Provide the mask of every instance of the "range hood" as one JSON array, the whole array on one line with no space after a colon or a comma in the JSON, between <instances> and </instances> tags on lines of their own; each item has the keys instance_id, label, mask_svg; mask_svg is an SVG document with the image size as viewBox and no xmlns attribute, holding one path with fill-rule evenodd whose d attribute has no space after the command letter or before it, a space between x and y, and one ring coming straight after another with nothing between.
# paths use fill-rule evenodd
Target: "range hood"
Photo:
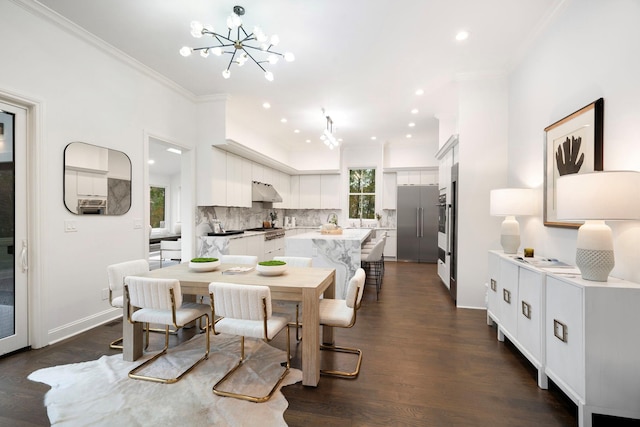
<instances>
[{"instance_id":1,"label":"range hood","mask_svg":"<svg viewBox=\"0 0 640 427\"><path fill-rule=\"evenodd\" d=\"M282 202L282 198L279 194L271 184L262 183L257 181L252 181L252 201L257 202Z\"/></svg>"}]
</instances>

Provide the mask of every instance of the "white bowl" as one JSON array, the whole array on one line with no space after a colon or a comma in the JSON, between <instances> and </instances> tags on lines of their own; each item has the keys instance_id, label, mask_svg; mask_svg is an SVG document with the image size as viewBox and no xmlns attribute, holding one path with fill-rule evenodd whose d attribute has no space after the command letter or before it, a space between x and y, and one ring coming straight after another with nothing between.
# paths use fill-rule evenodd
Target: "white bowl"
<instances>
[{"instance_id":1,"label":"white bowl","mask_svg":"<svg viewBox=\"0 0 640 427\"><path fill-rule=\"evenodd\" d=\"M272 266L268 266L257 264L256 269L257 270L259 274L267 276L274 276L283 274L287 269L287 264Z\"/></svg>"},{"instance_id":2,"label":"white bowl","mask_svg":"<svg viewBox=\"0 0 640 427\"><path fill-rule=\"evenodd\" d=\"M201 272L213 271L218 268L221 263L220 260L216 260L218 261L208 262L189 262L189 268L194 271Z\"/></svg>"}]
</instances>

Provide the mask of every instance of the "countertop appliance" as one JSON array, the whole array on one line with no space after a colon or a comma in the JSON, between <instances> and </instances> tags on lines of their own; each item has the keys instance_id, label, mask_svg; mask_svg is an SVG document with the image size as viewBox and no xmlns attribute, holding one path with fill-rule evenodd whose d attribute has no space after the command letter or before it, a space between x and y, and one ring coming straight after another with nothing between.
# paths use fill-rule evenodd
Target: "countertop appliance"
<instances>
[{"instance_id":1,"label":"countertop appliance","mask_svg":"<svg viewBox=\"0 0 640 427\"><path fill-rule=\"evenodd\" d=\"M438 259L438 224L439 202L439 190L437 186L399 186L397 193L397 261L406 261L436 263Z\"/></svg>"},{"instance_id":2,"label":"countertop appliance","mask_svg":"<svg viewBox=\"0 0 640 427\"><path fill-rule=\"evenodd\" d=\"M106 214L107 203L107 199L78 199L77 214L86 215L102 215Z\"/></svg>"}]
</instances>

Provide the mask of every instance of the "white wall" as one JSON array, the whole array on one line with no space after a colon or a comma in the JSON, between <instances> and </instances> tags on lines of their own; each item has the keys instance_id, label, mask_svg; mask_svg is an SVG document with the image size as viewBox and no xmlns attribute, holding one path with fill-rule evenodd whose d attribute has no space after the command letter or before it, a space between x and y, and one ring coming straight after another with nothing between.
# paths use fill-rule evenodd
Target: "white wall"
<instances>
[{"instance_id":1,"label":"white wall","mask_svg":"<svg viewBox=\"0 0 640 427\"><path fill-rule=\"evenodd\" d=\"M145 130L191 144L197 139L194 130L195 104L188 97L90 44L81 40L71 32L35 15L11 2L2 1L0 5L0 32L5 60L0 68L0 90L18 94L41 103L42 115L38 128L40 139L34 155L42 160L40 190L41 198L37 200L41 224L38 235L41 251L38 256L30 256L31 268L40 270L41 281L34 283L41 291L42 324L33 325L34 346L38 347L76 333L121 314L101 298L102 290L107 287L106 266L112 263L144 257L148 246L146 228L134 229L134 221L143 221L147 207L144 202L145 159L143 141ZM63 203L63 149L70 141L81 141L121 151L128 155L132 162L132 208L126 215L112 217L77 217L66 210ZM78 232L64 233L64 220L76 220Z\"/></svg>"},{"instance_id":2,"label":"white wall","mask_svg":"<svg viewBox=\"0 0 640 427\"><path fill-rule=\"evenodd\" d=\"M506 77L498 76L481 79L461 81L459 95L459 145L458 230L457 305L461 307L485 307L485 284L488 273L486 252L499 240L501 219L488 216L489 210L489 193L491 189L503 187L506 181L507 159L507 142L508 98Z\"/></svg>"},{"instance_id":3,"label":"white wall","mask_svg":"<svg viewBox=\"0 0 640 427\"><path fill-rule=\"evenodd\" d=\"M604 97L604 170L640 170L640 87L638 80L640 73L640 28L640 2L633 0L571 0L511 75L509 85L509 166L508 177L510 186L530 186L541 189L543 180L543 128L601 97ZM537 254L555 257L574 264L577 230L546 227L542 224L542 202L540 204L539 216L520 220L523 245L534 247ZM616 266L610 275L640 282L640 254L637 244L640 239L640 222L635 222L608 223L613 229Z\"/></svg>"}]
</instances>

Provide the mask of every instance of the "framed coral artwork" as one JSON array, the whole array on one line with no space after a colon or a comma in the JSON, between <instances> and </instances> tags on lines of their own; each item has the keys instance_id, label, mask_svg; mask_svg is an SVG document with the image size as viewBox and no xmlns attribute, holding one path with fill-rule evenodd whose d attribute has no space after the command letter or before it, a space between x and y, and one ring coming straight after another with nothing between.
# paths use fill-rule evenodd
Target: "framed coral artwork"
<instances>
[{"instance_id":1,"label":"framed coral artwork","mask_svg":"<svg viewBox=\"0 0 640 427\"><path fill-rule=\"evenodd\" d=\"M557 179L562 175L578 173L585 173L603 170L603 124L604 100L601 98L593 102L545 128L545 145L544 206L543 217L545 226L555 227L578 228L582 223L574 222L562 222L557 219L556 210L557 203L556 188Z\"/></svg>"}]
</instances>

